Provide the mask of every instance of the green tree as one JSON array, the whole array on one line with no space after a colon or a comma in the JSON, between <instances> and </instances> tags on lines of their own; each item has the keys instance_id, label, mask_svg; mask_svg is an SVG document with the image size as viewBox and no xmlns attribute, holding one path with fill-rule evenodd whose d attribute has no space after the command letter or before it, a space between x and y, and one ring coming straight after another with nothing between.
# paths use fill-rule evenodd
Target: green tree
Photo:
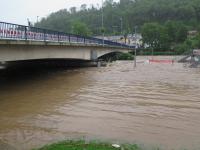
<instances>
[{"instance_id":1,"label":"green tree","mask_svg":"<svg viewBox=\"0 0 200 150\"><path fill-rule=\"evenodd\" d=\"M169 50L170 45L169 42L169 40L170 42L169 37L167 33L167 30L162 26L157 23L147 23L142 27L142 31L143 43L148 45L150 47L156 50Z\"/></svg>"},{"instance_id":2,"label":"green tree","mask_svg":"<svg viewBox=\"0 0 200 150\"><path fill-rule=\"evenodd\" d=\"M71 7L70 10L71 13L74 14L77 12L77 8L75 7Z\"/></svg>"},{"instance_id":3,"label":"green tree","mask_svg":"<svg viewBox=\"0 0 200 150\"><path fill-rule=\"evenodd\" d=\"M193 49L200 49L200 34L199 34L191 40L191 41L192 45L191 43Z\"/></svg>"},{"instance_id":4,"label":"green tree","mask_svg":"<svg viewBox=\"0 0 200 150\"><path fill-rule=\"evenodd\" d=\"M165 26L168 35L171 48L171 49L175 49L173 48L179 43L184 43L182 42L186 41L188 33L188 30L184 24L180 22L174 21L167 21L164 26Z\"/></svg>"},{"instance_id":5,"label":"green tree","mask_svg":"<svg viewBox=\"0 0 200 150\"><path fill-rule=\"evenodd\" d=\"M91 34L91 32L87 26L87 25L79 21L75 21L74 23L73 21L72 27L73 29L72 30L74 34L85 36L90 36Z\"/></svg>"},{"instance_id":6,"label":"green tree","mask_svg":"<svg viewBox=\"0 0 200 150\"><path fill-rule=\"evenodd\" d=\"M87 5L86 4L82 4L80 8L81 11L87 11Z\"/></svg>"},{"instance_id":7,"label":"green tree","mask_svg":"<svg viewBox=\"0 0 200 150\"><path fill-rule=\"evenodd\" d=\"M176 33L176 42L180 43L185 41L187 39L188 31L185 25L181 23L179 23L178 26Z\"/></svg>"},{"instance_id":8,"label":"green tree","mask_svg":"<svg viewBox=\"0 0 200 150\"><path fill-rule=\"evenodd\" d=\"M176 41L176 35L177 29L178 27L176 22L174 21L167 21L165 24L166 29L168 33L169 39L171 43L175 43Z\"/></svg>"}]
</instances>

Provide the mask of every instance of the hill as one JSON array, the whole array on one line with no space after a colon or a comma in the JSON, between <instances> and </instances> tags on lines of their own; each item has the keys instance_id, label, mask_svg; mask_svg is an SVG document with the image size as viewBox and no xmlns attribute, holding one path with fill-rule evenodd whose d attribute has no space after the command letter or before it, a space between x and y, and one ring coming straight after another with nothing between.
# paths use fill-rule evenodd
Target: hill
<instances>
[{"instance_id":1,"label":"hill","mask_svg":"<svg viewBox=\"0 0 200 150\"><path fill-rule=\"evenodd\" d=\"M103 6L104 22L105 34L116 34L121 32L121 20L122 22L122 30L128 32L133 32L134 26L138 26L141 27L144 23L155 22L163 24L168 21L178 21L183 23L191 29L197 29L200 23L200 0L122 0L118 3L112 1L114 0L106 0ZM102 25L101 20L102 8L96 8L93 6L89 8L84 4L79 8L73 7L68 10L67 9L63 9L57 12L51 13L48 17L44 18L38 23L34 25L38 27L48 28L61 31L68 32L74 32L73 29L77 24L85 24L90 31L90 34L99 35L102 31Z\"/></svg>"}]
</instances>

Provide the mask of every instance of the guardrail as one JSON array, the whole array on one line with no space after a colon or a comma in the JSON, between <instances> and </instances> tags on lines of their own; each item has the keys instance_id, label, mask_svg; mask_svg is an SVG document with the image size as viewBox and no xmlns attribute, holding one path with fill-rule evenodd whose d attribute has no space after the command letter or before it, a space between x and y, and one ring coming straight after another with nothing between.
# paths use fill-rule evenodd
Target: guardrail
<instances>
[{"instance_id":1,"label":"guardrail","mask_svg":"<svg viewBox=\"0 0 200 150\"><path fill-rule=\"evenodd\" d=\"M75 43L92 44L98 44L103 46L104 45L115 46L125 48L133 48L135 47L124 44L111 41L107 40L104 40L96 38L90 37L86 37L78 35L67 33L61 32L45 29L34 27L21 25L3 22L0 22L0 39L22 40L26 40L43 41L63 42Z\"/></svg>"}]
</instances>

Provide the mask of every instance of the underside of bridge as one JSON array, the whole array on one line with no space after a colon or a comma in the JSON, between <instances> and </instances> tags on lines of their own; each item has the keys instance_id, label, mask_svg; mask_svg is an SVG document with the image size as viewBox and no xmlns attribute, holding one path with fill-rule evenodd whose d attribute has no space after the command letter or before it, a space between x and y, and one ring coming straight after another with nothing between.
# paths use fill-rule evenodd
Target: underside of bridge
<instances>
[{"instance_id":1,"label":"underside of bridge","mask_svg":"<svg viewBox=\"0 0 200 150\"><path fill-rule=\"evenodd\" d=\"M11 61L1 62L0 65L0 69L6 69L4 68L11 69L17 69L21 68L27 69L52 68L57 68L74 67L80 67L97 66L97 61L102 61L106 62L116 60L118 55L122 53L123 52L110 52L112 53L108 53L100 57L99 56L96 60L92 60L74 59L41 59L25 60Z\"/></svg>"},{"instance_id":2,"label":"underside of bridge","mask_svg":"<svg viewBox=\"0 0 200 150\"><path fill-rule=\"evenodd\" d=\"M8 68L16 68L14 67L19 68L19 67L22 68L30 68L49 67L74 67L83 66L83 65L88 63L91 62L91 61L75 59L37 59L33 60L27 60L13 61L3 62L5 63L1 66L4 66Z\"/></svg>"}]
</instances>

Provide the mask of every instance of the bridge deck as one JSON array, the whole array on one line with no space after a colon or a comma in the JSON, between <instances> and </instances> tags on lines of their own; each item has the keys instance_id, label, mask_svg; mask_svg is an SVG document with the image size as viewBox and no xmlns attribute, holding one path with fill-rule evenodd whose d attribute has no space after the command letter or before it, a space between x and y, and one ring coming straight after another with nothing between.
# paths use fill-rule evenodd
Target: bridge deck
<instances>
[{"instance_id":1,"label":"bridge deck","mask_svg":"<svg viewBox=\"0 0 200 150\"><path fill-rule=\"evenodd\" d=\"M45 46L43 45L48 46L65 46L82 47L96 47L109 48L119 48L119 47L119 46L110 45L106 45L103 47L102 46L101 44L91 43L83 43L69 42L71 43L67 42L62 42L46 41L37 41L33 40L35 41L29 40L22 40L6 39L0 39L0 45L30 45ZM127 49L125 50L130 49L131 51L131 48L124 47L120 47L122 50L123 49Z\"/></svg>"}]
</instances>

